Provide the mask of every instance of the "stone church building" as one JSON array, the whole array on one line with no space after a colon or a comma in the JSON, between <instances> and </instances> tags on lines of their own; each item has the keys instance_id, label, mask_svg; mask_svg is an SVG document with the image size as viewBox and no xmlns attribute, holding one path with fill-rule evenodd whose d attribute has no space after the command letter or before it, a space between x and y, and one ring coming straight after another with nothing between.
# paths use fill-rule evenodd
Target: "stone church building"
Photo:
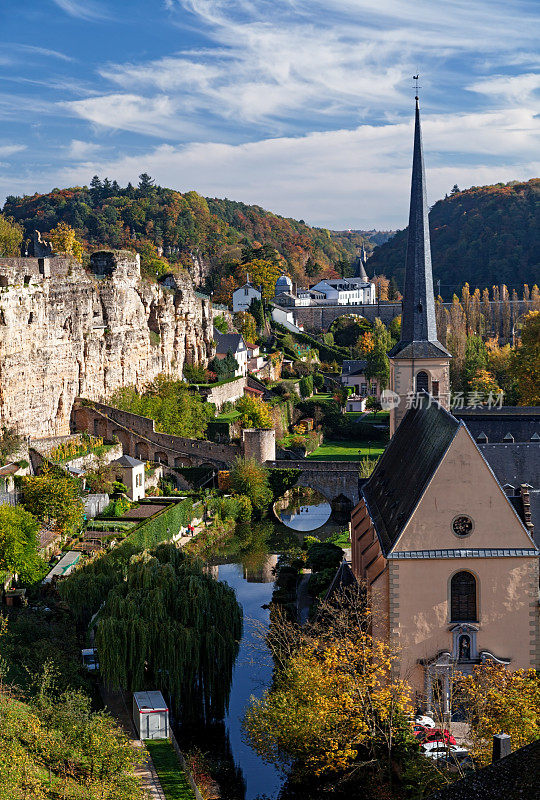
<instances>
[{"instance_id":1,"label":"stone church building","mask_svg":"<svg viewBox=\"0 0 540 800\"><path fill-rule=\"evenodd\" d=\"M437 339L432 278L428 217L418 102L417 98L408 244L401 341L390 351L391 387L400 400L391 412L391 441L366 484L351 519L352 567L355 576L366 581L375 609L374 633L399 647L400 674L415 688L418 701L431 711L435 693L444 713L449 713L452 670L470 672L474 665L490 659L508 665L508 669L540 667L539 600L539 551L533 541L530 520L526 513L527 488L523 486L523 499L508 496L464 421L448 412L450 355Z\"/></svg>"}]
</instances>

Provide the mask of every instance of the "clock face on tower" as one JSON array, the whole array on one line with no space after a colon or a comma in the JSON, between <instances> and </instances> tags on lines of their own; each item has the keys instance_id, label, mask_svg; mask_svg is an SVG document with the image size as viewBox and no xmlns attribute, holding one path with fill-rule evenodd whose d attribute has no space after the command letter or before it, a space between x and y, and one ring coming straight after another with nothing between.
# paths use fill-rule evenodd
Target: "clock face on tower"
<instances>
[{"instance_id":1,"label":"clock face on tower","mask_svg":"<svg viewBox=\"0 0 540 800\"><path fill-rule=\"evenodd\" d=\"M453 519L452 526L453 532L457 535L463 537L468 535L472 532L473 528L473 521L469 516L465 515L460 515Z\"/></svg>"}]
</instances>

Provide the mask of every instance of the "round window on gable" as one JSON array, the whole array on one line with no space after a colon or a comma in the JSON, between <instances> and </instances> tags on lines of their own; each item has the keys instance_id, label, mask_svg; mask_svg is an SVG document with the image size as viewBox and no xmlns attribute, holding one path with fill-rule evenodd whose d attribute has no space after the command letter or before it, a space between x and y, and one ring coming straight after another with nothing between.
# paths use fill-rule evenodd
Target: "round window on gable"
<instances>
[{"instance_id":1,"label":"round window on gable","mask_svg":"<svg viewBox=\"0 0 540 800\"><path fill-rule=\"evenodd\" d=\"M466 515L458 515L452 522L452 529L455 534L460 537L465 537L471 534L474 528L474 524L472 519Z\"/></svg>"}]
</instances>

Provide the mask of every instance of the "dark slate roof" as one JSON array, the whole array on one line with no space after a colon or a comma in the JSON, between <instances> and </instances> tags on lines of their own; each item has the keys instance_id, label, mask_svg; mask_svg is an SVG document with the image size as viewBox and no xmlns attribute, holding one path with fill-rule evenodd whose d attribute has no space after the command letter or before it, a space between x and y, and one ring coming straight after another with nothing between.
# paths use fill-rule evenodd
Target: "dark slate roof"
<instances>
[{"instance_id":1,"label":"dark slate roof","mask_svg":"<svg viewBox=\"0 0 540 800\"><path fill-rule=\"evenodd\" d=\"M120 458L116 459L113 463L123 467L127 467L132 468L140 465L145 463L145 462L133 457L126 455L122 455Z\"/></svg>"},{"instance_id":2,"label":"dark slate roof","mask_svg":"<svg viewBox=\"0 0 540 800\"><path fill-rule=\"evenodd\" d=\"M432 270L428 210L418 97L416 99L414 144L406 263L401 336L400 342L391 350L389 355L394 358L433 357L450 355L438 341L436 323ZM419 347L421 343L431 344L434 352L420 352Z\"/></svg>"},{"instance_id":3,"label":"dark slate roof","mask_svg":"<svg viewBox=\"0 0 540 800\"><path fill-rule=\"evenodd\" d=\"M429 800L518 800L534 800L540 798L540 792L538 780L538 773L540 769L540 739L475 772L449 785L430 796Z\"/></svg>"},{"instance_id":4,"label":"dark slate roof","mask_svg":"<svg viewBox=\"0 0 540 800\"><path fill-rule=\"evenodd\" d=\"M422 341L405 342L401 341L388 352L389 357L403 359L426 358L433 358L448 357L450 353L438 342Z\"/></svg>"},{"instance_id":5,"label":"dark slate roof","mask_svg":"<svg viewBox=\"0 0 540 800\"><path fill-rule=\"evenodd\" d=\"M488 443L502 442L505 436L509 433L513 436L515 442L530 442L533 436L540 435L540 407L522 407L504 406L500 408L466 408L453 411L454 415L464 421L475 440L483 433L487 436Z\"/></svg>"},{"instance_id":6,"label":"dark slate roof","mask_svg":"<svg viewBox=\"0 0 540 800\"><path fill-rule=\"evenodd\" d=\"M390 552L444 456L460 425L459 421L434 401L429 402L428 394L422 393L418 407L409 409L377 464L368 482L363 486L362 493L375 527L384 556Z\"/></svg>"},{"instance_id":7,"label":"dark slate roof","mask_svg":"<svg viewBox=\"0 0 540 800\"><path fill-rule=\"evenodd\" d=\"M367 360L344 360L342 367L342 376L349 376L356 375L364 373L367 364Z\"/></svg>"},{"instance_id":8,"label":"dark slate roof","mask_svg":"<svg viewBox=\"0 0 540 800\"><path fill-rule=\"evenodd\" d=\"M325 595L324 600L327 601L331 599L334 595L352 586L358 585L358 582L350 566L347 561L343 559Z\"/></svg>"},{"instance_id":9,"label":"dark slate roof","mask_svg":"<svg viewBox=\"0 0 540 800\"><path fill-rule=\"evenodd\" d=\"M365 282L369 282L369 280L365 267L363 256L357 256L355 260L355 272L354 277L362 280Z\"/></svg>"},{"instance_id":10,"label":"dark slate roof","mask_svg":"<svg viewBox=\"0 0 540 800\"><path fill-rule=\"evenodd\" d=\"M213 337L216 343L216 353L226 355L229 350L234 354L240 349L240 343L244 344L243 350L246 347L241 334L228 333L224 334L220 333L215 327L214 329Z\"/></svg>"},{"instance_id":11,"label":"dark slate roof","mask_svg":"<svg viewBox=\"0 0 540 800\"><path fill-rule=\"evenodd\" d=\"M528 484L536 489L540 489L540 442L531 442L525 443L516 442L508 444L504 443L486 444L478 443L479 449L490 466L501 485L510 484L516 488L521 484Z\"/></svg>"}]
</instances>

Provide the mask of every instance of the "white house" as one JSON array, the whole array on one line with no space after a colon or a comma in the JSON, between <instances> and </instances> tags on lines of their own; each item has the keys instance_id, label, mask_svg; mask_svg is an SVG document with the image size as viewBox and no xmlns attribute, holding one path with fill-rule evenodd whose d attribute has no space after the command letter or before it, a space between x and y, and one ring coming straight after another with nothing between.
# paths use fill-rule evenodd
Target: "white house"
<instances>
[{"instance_id":1,"label":"white house","mask_svg":"<svg viewBox=\"0 0 540 800\"><path fill-rule=\"evenodd\" d=\"M374 304L376 301L374 284L359 278L326 279L319 281L315 286L311 287L310 292L317 292L323 295L326 302L339 305L351 305Z\"/></svg>"},{"instance_id":2,"label":"white house","mask_svg":"<svg viewBox=\"0 0 540 800\"><path fill-rule=\"evenodd\" d=\"M233 312L248 311L251 304L252 300L261 300L262 295L260 289L252 284L249 280L249 275L247 275L246 283L242 286L234 291L232 296Z\"/></svg>"},{"instance_id":3,"label":"white house","mask_svg":"<svg viewBox=\"0 0 540 800\"><path fill-rule=\"evenodd\" d=\"M238 364L238 368L235 373L235 377L246 377L248 369L248 361L249 355L247 346L241 334L222 334L215 327L213 336L216 343L216 358L220 359L225 358L228 352L231 352Z\"/></svg>"},{"instance_id":4,"label":"white house","mask_svg":"<svg viewBox=\"0 0 540 800\"><path fill-rule=\"evenodd\" d=\"M342 367L341 382L343 386L351 387L355 396L361 397L372 396L379 400L380 398L380 386L377 378L368 379L365 375L365 371L367 363L365 360L344 360Z\"/></svg>"},{"instance_id":5,"label":"white house","mask_svg":"<svg viewBox=\"0 0 540 800\"><path fill-rule=\"evenodd\" d=\"M130 500L135 502L145 497L145 462L127 455L123 455L119 458L112 462L111 466L117 470L120 474L123 482L126 486L128 491L127 493Z\"/></svg>"}]
</instances>

